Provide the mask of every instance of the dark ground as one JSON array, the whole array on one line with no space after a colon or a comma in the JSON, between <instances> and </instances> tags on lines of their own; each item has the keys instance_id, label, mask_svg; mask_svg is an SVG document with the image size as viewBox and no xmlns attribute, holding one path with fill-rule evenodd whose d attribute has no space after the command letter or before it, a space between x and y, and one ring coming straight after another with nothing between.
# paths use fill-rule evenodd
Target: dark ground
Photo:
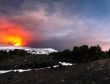
<instances>
[{"instance_id":1,"label":"dark ground","mask_svg":"<svg viewBox=\"0 0 110 84\"><path fill-rule=\"evenodd\" d=\"M81 64L77 66L65 67L61 67L53 69L54 68L49 69L37 70L38 71L33 70L28 72L18 73L20 72L12 72L0 75L0 84L110 84L110 59L107 59L103 60L96 61L89 63Z\"/></svg>"},{"instance_id":2,"label":"dark ground","mask_svg":"<svg viewBox=\"0 0 110 84\"><path fill-rule=\"evenodd\" d=\"M50 59L51 58L47 55L36 55L38 56L34 55L36 56L32 55L20 56L15 56L17 55L13 56L13 58L9 59L6 58L5 60L1 61L0 62L0 70L6 70L21 69L28 69L32 68L30 69L35 68L42 68L51 66L58 65L58 61L57 61Z\"/></svg>"}]
</instances>

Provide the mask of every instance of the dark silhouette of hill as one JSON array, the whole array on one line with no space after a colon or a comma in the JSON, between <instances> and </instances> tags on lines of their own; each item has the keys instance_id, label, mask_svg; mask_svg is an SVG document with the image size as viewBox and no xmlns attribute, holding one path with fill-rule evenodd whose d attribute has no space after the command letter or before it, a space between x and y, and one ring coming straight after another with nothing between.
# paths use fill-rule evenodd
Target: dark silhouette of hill
<instances>
[{"instance_id":1,"label":"dark silhouette of hill","mask_svg":"<svg viewBox=\"0 0 110 84\"><path fill-rule=\"evenodd\" d=\"M10 50L9 52L0 50L0 69L17 69L21 68L25 69L30 68L40 68L56 65L58 65L58 62L66 62L78 64L91 62L97 60L101 59L105 59L110 58L110 50L108 51L102 51L101 47L99 45L95 46L88 47L87 45L84 45L80 46L74 46L72 50L66 49L64 51L60 52L52 53L48 55L36 55L25 52L27 51L15 49L14 51Z\"/></svg>"},{"instance_id":2,"label":"dark silhouette of hill","mask_svg":"<svg viewBox=\"0 0 110 84\"><path fill-rule=\"evenodd\" d=\"M79 63L85 63L97 60L101 59L105 59L110 57L110 50L108 51L104 51L106 52L102 51L102 50L100 46L99 45L95 46L88 47L87 45L84 45L80 46L76 46L72 48L74 49L71 50L67 49L61 52L54 53L50 54L50 56L54 57L52 58L56 60L69 62L81 64Z\"/></svg>"},{"instance_id":3,"label":"dark silhouette of hill","mask_svg":"<svg viewBox=\"0 0 110 84\"><path fill-rule=\"evenodd\" d=\"M52 53L48 55L36 55L30 54L26 52L23 50L16 50L7 52L5 51L0 51L0 69L17 69L21 68L26 69L30 68L33 70L21 73L17 72L10 72L5 74L1 74L0 77L0 84L109 84L110 82L110 50L106 51L102 51L101 47L99 45L95 46L88 47L87 45L82 45L84 46L76 46L71 50L67 49L61 52ZM59 64L60 61L65 62L70 62L78 65L68 66L64 66ZM44 68L47 67L52 67L48 69L42 69L34 70L37 68ZM59 65L59 67L55 68L53 66L55 65Z\"/></svg>"},{"instance_id":4,"label":"dark silhouette of hill","mask_svg":"<svg viewBox=\"0 0 110 84\"><path fill-rule=\"evenodd\" d=\"M46 55L36 55L25 52L27 51L15 49L14 51L8 51L10 52L4 51L0 51L0 68L1 70L10 69L22 69L37 68L41 68L53 66L58 64L58 62L52 59L51 58L50 56Z\"/></svg>"},{"instance_id":5,"label":"dark silhouette of hill","mask_svg":"<svg viewBox=\"0 0 110 84\"><path fill-rule=\"evenodd\" d=\"M60 67L53 69L54 68L47 69L37 70L33 70L26 72L21 73L17 72L12 72L5 74L0 75L0 84L109 84L110 82L110 59L105 59L103 60L99 60L91 62L85 63L80 64L76 66L72 66L64 67L60 68Z\"/></svg>"}]
</instances>

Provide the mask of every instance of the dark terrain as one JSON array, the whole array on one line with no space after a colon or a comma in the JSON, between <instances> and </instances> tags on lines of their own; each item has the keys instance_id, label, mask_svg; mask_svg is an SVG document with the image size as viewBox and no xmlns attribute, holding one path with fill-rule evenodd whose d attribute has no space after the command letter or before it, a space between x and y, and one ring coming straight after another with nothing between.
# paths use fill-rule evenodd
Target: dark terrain
<instances>
[{"instance_id":1,"label":"dark terrain","mask_svg":"<svg viewBox=\"0 0 110 84\"><path fill-rule=\"evenodd\" d=\"M63 67L63 66L61 67L48 69L38 70L34 70L34 69L31 71L21 73L17 72L12 72L0 75L0 84L110 84L110 59L106 59L104 60L100 60L92 62L86 64L86 63L81 64L77 66L73 66Z\"/></svg>"},{"instance_id":2,"label":"dark terrain","mask_svg":"<svg viewBox=\"0 0 110 84\"><path fill-rule=\"evenodd\" d=\"M58 61L51 59L51 57L47 55L36 55L30 54L23 50L15 50L13 51L8 52L4 51L0 51L0 70L4 70L17 69L28 69L37 68L41 68L53 66L58 64Z\"/></svg>"},{"instance_id":3,"label":"dark terrain","mask_svg":"<svg viewBox=\"0 0 110 84\"><path fill-rule=\"evenodd\" d=\"M3 74L0 74L0 84L110 84L110 50L105 52L101 50L101 47L99 46L93 46L89 47L86 45L85 45L78 47L74 47L73 50L68 50L68 49L61 52L54 53L47 55L33 55L26 52L22 50L16 50L7 52L5 51L0 51L0 70L7 70L12 69L10 70L17 69L31 69L31 71L23 72L22 73L16 72L11 72ZM72 65L74 66L64 66L58 63L62 61L63 62L70 62L74 64ZM59 65L59 67L55 68L52 66L56 66L54 65ZM44 68L46 67L51 67L49 68ZM44 69L39 69L39 68L43 68ZM75 64L77 64L77 65L73 65ZM34 70L37 69L39 70Z\"/></svg>"}]
</instances>

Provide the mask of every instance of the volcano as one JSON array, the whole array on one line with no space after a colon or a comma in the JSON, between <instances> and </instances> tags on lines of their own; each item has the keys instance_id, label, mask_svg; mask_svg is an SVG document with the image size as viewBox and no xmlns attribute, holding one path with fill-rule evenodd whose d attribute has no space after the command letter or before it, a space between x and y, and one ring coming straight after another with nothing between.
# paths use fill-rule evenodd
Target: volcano
<instances>
[{"instance_id":1,"label":"volcano","mask_svg":"<svg viewBox=\"0 0 110 84\"><path fill-rule=\"evenodd\" d=\"M27 53L36 54L36 55L39 54L49 54L54 52L58 52L58 51L52 48L37 48L23 47L13 46L9 46L3 47L5 46L0 46L0 50L7 51L8 53L11 49L12 51L16 49L21 50L23 50L27 52Z\"/></svg>"}]
</instances>

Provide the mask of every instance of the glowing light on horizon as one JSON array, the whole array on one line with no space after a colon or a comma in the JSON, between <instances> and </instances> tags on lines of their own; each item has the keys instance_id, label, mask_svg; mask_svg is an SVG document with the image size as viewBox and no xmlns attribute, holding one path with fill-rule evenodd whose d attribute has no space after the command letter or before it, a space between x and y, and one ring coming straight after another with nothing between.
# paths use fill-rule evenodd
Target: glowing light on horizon
<instances>
[{"instance_id":1,"label":"glowing light on horizon","mask_svg":"<svg viewBox=\"0 0 110 84\"><path fill-rule=\"evenodd\" d=\"M7 44L9 42L10 43L14 46L23 46L22 38L21 37L13 36L6 36L5 38L4 36L4 40Z\"/></svg>"},{"instance_id":2,"label":"glowing light on horizon","mask_svg":"<svg viewBox=\"0 0 110 84\"><path fill-rule=\"evenodd\" d=\"M20 46L24 46L28 44L30 40L31 42L32 38L30 32L29 32L23 29L26 29L22 26L18 24L14 23L10 21L4 20L0 20L0 43L1 45L5 45Z\"/></svg>"}]
</instances>

